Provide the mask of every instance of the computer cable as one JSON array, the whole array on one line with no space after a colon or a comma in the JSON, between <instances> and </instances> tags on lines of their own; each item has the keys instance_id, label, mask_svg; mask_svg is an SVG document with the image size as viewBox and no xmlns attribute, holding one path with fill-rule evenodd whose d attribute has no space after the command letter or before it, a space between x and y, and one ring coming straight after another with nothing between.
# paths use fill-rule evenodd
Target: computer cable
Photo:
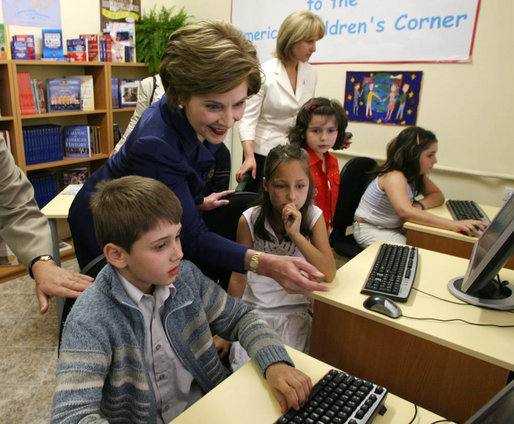
<instances>
[{"instance_id":1,"label":"computer cable","mask_svg":"<svg viewBox=\"0 0 514 424\"><path fill-rule=\"evenodd\" d=\"M443 298L430 293L426 292L415 287L412 287L412 289L424 294L435 298L439 300L453 304L464 306L475 306L467 303L454 301Z\"/></svg>"},{"instance_id":2,"label":"computer cable","mask_svg":"<svg viewBox=\"0 0 514 424\"><path fill-rule=\"evenodd\" d=\"M463 319L458 318L448 319L442 319L430 317L415 317L409 316L402 314L401 317L417 320L430 320L442 322L447 322L458 321L471 325L486 327L509 328L514 328L514 325L502 325L494 324L476 323L467 321Z\"/></svg>"},{"instance_id":3,"label":"computer cable","mask_svg":"<svg viewBox=\"0 0 514 424\"><path fill-rule=\"evenodd\" d=\"M432 424L446 423L450 423L459 424L459 422L453 420L443 419L442 420L438 420L431 423ZM417 416L418 412L418 408L417 404L414 404L414 406L415 410L414 415L411 420L408 424L412 424L415 420Z\"/></svg>"}]
</instances>

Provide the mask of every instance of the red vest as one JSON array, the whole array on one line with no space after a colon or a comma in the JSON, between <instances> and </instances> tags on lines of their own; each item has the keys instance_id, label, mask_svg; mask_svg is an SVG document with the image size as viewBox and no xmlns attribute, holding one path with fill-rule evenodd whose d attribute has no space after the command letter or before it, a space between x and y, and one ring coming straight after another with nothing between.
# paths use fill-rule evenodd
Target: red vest
<instances>
[{"instance_id":1,"label":"red vest","mask_svg":"<svg viewBox=\"0 0 514 424\"><path fill-rule=\"evenodd\" d=\"M329 153L325 153L326 168L327 172L323 172L322 167L322 160L309 148L305 148L309 155L309 161L310 169L314 185L314 204L318 206L322 211L327 227L327 229L333 225L333 219L335 211L339 189L340 178L338 162L335 156Z\"/></svg>"}]
</instances>

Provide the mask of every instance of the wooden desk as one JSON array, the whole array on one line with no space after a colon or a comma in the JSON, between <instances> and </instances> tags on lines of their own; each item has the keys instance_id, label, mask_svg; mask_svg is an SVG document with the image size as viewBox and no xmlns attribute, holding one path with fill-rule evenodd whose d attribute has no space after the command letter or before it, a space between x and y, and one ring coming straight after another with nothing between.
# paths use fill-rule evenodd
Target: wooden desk
<instances>
[{"instance_id":1,"label":"wooden desk","mask_svg":"<svg viewBox=\"0 0 514 424\"><path fill-rule=\"evenodd\" d=\"M510 369L514 371L514 328L481 327L459 322L439 322L431 320L414 320L406 317L431 317L441 319L459 318L472 322L514 326L514 313L487 310L473 306L451 304L419 292L415 288L454 302L460 302L446 289L449 279L464 274L468 261L457 257L420 249L416 281L407 303L399 303L404 316L396 320L365 309L362 302L367 298L360 291L381 243L376 242L338 270L328 292L316 292L310 354L315 357L336 367L383 385L399 396L441 415L461 422L467 419L506 384ZM514 271L503 269L502 278L514 281Z\"/></svg>"},{"instance_id":2,"label":"wooden desk","mask_svg":"<svg viewBox=\"0 0 514 424\"><path fill-rule=\"evenodd\" d=\"M278 404L261 375L257 367L253 362L249 362L171 422L177 424L207 423L214 424L239 423L253 424L272 423L282 415ZM414 405L389 392L385 404L387 411L385 415L376 417L372 424L387 424L408 423L414 415ZM331 367L331 366L293 349L287 348L297 368L308 374L315 384ZM418 418L415 423L430 423L440 419L440 417L422 408L418 408Z\"/></svg>"},{"instance_id":3,"label":"wooden desk","mask_svg":"<svg viewBox=\"0 0 514 424\"><path fill-rule=\"evenodd\" d=\"M74 194L66 194L78 189L83 185L69 185L64 189L53 199L42 208L42 211L49 220L52 235L53 245L53 257L56 258L56 263L60 266L59 241L57 231L57 219L68 219L68 213L75 196Z\"/></svg>"},{"instance_id":4,"label":"wooden desk","mask_svg":"<svg viewBox=\"0 0 514 424\"><path fill-rule=\"evenodd\" d=\"M468 236L452 231L409 222L405 222L404 227L407 231L407 239L406 244L456 256L467 259L471 258L471 252L478 238ZM442 218L453 219L446 205L444 204L438 207L429 209L427 211ZM479 205L489 218L492 221L500 209L499 207L484 205ZM510 258L505 267L509 269L514 269L514 258Z\"/></svg>"}]
</instances>

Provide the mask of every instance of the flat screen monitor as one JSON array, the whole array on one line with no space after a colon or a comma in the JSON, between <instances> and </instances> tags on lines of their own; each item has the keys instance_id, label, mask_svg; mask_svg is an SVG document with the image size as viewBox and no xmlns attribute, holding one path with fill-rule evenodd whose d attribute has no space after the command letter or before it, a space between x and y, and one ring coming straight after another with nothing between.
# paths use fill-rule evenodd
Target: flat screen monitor
<instances>
[{"instance_id":1,"label":"flat screen monitor","mask_svg":"<svg viewBox=\"0 0 514 424\"><path fill-rule=\"evenodd\" d=\"M514 380L513 380L471 417L465 424L510 424L513 422L514 412Z\"/></svg>"},{"instance_id":2,"label":"flat screen monitor","mask_svg":"<svg viewBox=\"0 0 514 424\"><path fill-rule=\"evenodd\" d=\"M514 285L497 279L499 271L511 257L514 253L514 195L512 195L503 206L475 244L465 276L452 279L448 284L448 288L455 296L464 301L471 304L488 308L503 310L509 310L514 309Z\"/></svg>"}]
</instances>

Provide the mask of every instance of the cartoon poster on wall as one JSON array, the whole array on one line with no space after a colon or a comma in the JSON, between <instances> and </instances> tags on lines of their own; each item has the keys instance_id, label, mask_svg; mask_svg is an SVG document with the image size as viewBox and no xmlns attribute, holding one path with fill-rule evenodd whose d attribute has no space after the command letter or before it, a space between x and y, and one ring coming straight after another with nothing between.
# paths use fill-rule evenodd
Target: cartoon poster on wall
<instances>
[{"instance_id":1,"label":"cartoon poster on wall","mask_svg":"<svg viewBox=\"0 0 514 424\"><path fill-rule=\"evenodd\" d=\"M411 126L416 124L419 103L422 78L422 71L372 72L350 72L346 74L345 98L344 105L349 121Z\"/></svg>"}]
</instances>

